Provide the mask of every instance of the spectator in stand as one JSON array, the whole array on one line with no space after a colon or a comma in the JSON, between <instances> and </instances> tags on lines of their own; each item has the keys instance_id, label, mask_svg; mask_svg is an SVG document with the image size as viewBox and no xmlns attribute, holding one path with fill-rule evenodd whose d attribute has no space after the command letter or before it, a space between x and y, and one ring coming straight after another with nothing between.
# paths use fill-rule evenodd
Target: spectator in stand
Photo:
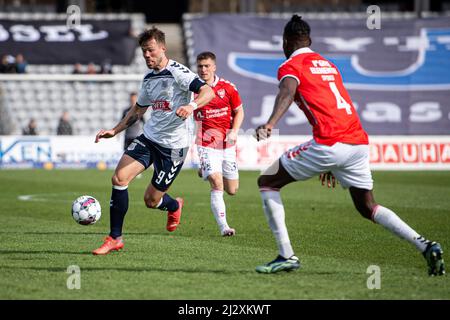
<instances>
[{"instance_id":1,"label":"spectator in stand","mask_svg":"<svg viewBox=\"0 0 450 320\"><path fill-rule=\"evenodd\" d=\"M61 116L59 120L59 123L57 129L57 135L72 135L73 133L72 124L71 126L69 113L68 111L64 111Z\"/></svg>"},{"instance_id":2,"label":"spectator in stand","mask_svg":"<svg viewBox=\"0 0 450 320\"><path fill-rule=\"evenodd\" d=\"M82 67L80 63L76 63L74 66L74 68L72 72L72 74L84 74L83 70L82 72Z\"/></svg>"},{"instance_id":3,"label":"spectator in stand","mask_svg":"<svg viewBox=\"0 0 450 320\"><path fill-rule=\"evenodd\" d=\"M87 72L85 73L90 74L95 74L93 75L97 74L97 70L95 64L91 62L90 62L87 67Z\"/></svg>"},{"instance_id":4,"label":"spectator in stand","mask_svg":"<svg viewBox=\"0 0 450 320\"><path fill-rule=\"evenodd\" d=\"M37 128L37 123L35 119L33 118L31 118L27 126L23 130L23 135L38 135Z\"/></svg>"},{"instance_id":5,"label":"spectator in stand","mask_svg":"<svg viewBox=\"0 0 450 320\"><path fill-rule=\"evenodd\" d=\"M0 73L8 73L6 72L8 64L7 61L7 56L5 55L3 55L1 59L0 66Z\"/></svg>"},{"instance_id":6,"label":"spectator in stand","mask_svg":"<svg viewBox=\"0 0 450 320\"><path fill-rule=\"evenodd\" d=\"M16 73L21 74L22 74L26 73L27 61L25 60L23 55L19 53L19 54L16 55L15 62L15 67Z\"/></svg>"},{"instance_id":7,"label":"spectator in stand","mask_svg":"<svg viewBox=\"0 0 450 320\"><path fill-rule=\"evenodd\" d=\"M3 55L1 60L0 67L0 73L14 73L16 72L15 65L15 59L13 56L9 55Z\"/></svg>"},{"instance_id":8,"label":"spectator in stand","mask_svg":"<svg viewBox=\"0 0 450 320\"><path fill-rule=\"evenodd\" d=\"M109 59L105 59L102 64L101 66L100 73L103 74L112 74L112 65L110 60Z\"/></svg>"}]
</instances>

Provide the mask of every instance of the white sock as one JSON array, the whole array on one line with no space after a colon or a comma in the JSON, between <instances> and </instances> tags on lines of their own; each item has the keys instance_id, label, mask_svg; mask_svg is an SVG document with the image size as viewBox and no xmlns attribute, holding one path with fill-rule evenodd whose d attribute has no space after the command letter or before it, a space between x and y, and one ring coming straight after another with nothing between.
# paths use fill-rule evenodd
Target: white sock
<instances>
[{"instance_id":1,"label":"white sock","mask_svg":"<svg viewBox=\"0 0 450 320\"><path fill-rule=\"evenodd\" d=\"M223 191L215 190L211 190L211 209L213 213L220 230L220 232L229 227L226 220L226 208L225 203L223 197Z\"/></svg>"},{"instance_id":2,"label":"white sock","mask_svg":"<svg viewBox=\"0 0 450 320\"><path fill-rule=\"evenodd\" d=\"M375 222L383 226L398 236L406 240L416 246L417 249L421 252L425 251L426 248L429 241L424 238L420 235L397 216L394 212L389 209L382 206L378 205L374 211L372 219Z\"/></svg>"},{"instance_id":3,"label":"white sock","mask_svg":"<svg viewBox=\"0 0 450 320\"><path fill-rule=\"evenodd\" d=\"M284 207L282 203L279 191L272 191L260 190L261 197L263 202L263 208L270 227L275 238L277 243L280 255L286 258L290 258L294 253L290 241L288 234L287 228L285 224L285 214Z\"/></svg>"}]
</instances>

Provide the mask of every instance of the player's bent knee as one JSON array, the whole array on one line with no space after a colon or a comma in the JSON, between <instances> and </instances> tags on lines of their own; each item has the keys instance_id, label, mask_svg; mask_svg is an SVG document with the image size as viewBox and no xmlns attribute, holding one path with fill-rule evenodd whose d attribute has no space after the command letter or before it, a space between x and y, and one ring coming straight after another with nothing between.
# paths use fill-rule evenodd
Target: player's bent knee
<instances>
[{"instance_id":1,"label":"player's bent knee","mask_svg":"<svg viewBox=\"0 0 450 320\"><path fill-rule=\"evenodd\" d=\"M233 196L237 194L238 189L237 187L235 188L228 188L224 191L226 191L228 195Z\"/></svg>"},{"instance_id":2,"label":"player's bent knee","mask_svg":"<svg viewBox=\"0 0 450 320\"><path fill-rule=\"evenodd\" d=\"M145 195L144 197L144 201L147 208L156 209L158 205L161 200L160 198L158 199L155 198L150 195Z\"/></svg>"},{"instance_id":3,"label":"player's bent knee","mask_svg":"<svg viewBox=\"0 0 450 320\"><path fill-rule=\"evenodd\" d=\"M145 204L147 208L153 209L157 208L157 207L159 203L160 202L153 199L144 199Z\"/></svg>"},{"instance_id":4,"label":"player's bent knee","mask_svg":"<svg viewBox=\"0 0 450 320\"><path fill-rule=\"evenodd\" d=\"M114 186L127 186L129 183L130 182L126 179L121 178L116 174L114 174L111 179L113 187Z\"/></svg>"}]
</instances>

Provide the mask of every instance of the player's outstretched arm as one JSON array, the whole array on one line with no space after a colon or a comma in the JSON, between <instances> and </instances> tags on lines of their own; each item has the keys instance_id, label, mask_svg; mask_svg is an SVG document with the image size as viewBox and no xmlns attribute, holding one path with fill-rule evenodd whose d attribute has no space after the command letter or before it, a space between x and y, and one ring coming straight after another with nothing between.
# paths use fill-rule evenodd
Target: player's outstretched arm
<instances>
[{"instance_id":1,"label":"player's outstretched arm","mask_svg":"<svg viewBox=\"0 0 450 320\"><path fill-rule=\"evenodd\" d=\"M176 112L177 116L183 119L185 119L191 115L194 109L203 107L204 106L210 102L215 96L213 89L209 86L205 84L199 90L199 92L197 98L193 101L192 101L187 105L179 107Z\"/></svg>"},{"instance_id":2,"label":"player's outstretched arm","mask_svg":"<svg viewBox=\"0 0 450 320\"><path fill-rule=\"evenodd\" d=\"M126 129L132 125L141 118L142 118L144 114L148 107L140 107L135 104L129 111L126 115L113 129L107 130L101 129L97 134L95 139L95 143L98 143L99 140L103 138L109 138L113 137L122 131Z\"/></svg>"},{"instance_id":3,"label":"player's outstretched arm","mask_svg":"<svg viewBox=\"0 0 450 320\"><path fill-rule=\"evenodd\" d=\"M270 136L273 128L287 111L294 100L295 95L298 85L297 80L291 77L285 77L281 82L279 87L279 91L275 100L275 103L273 111L267 123L258 127L256 130L256 137L258 141L268 139Z\"/></svg>"}]
</instances>

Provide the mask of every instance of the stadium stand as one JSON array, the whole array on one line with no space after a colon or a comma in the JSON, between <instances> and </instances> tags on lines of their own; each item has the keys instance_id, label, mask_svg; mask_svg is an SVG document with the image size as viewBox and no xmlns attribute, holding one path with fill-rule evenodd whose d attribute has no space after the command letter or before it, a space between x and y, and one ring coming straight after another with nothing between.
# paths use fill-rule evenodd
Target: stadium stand
<instances>
[{"instance_id":1,"label":"stadium stand","mask_svg":"<svg viewBox=\"0 0 450 320\"><path fill-rule=\"evenodd\" d=\"M64 110L71 111L74 134L85 135L93 134L99 128L113 126L120 118L121 110L128 105L128 93L137 90L142 76L138 75L124 76L126 75L98 75L94 76L86 75L47 75L45 77L29 75L20 76L21 80L11 80L20 78L16 75L9 75L10 81L1 81L4 92L4 105L10 112L12 121L9 134L19 134L30 118L35 118L38 124L40 134L55 134L59 115Z\"/></svg>"}]
</instances>

